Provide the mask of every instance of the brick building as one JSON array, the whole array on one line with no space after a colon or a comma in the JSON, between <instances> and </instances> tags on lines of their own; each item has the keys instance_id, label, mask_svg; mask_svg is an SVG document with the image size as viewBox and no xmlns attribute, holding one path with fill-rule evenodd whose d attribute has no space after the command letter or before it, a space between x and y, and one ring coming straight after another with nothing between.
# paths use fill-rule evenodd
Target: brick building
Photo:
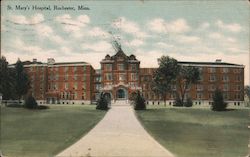
<instances>
[{"instance_id":1,"label":"brick building","mask_svg":"<svg viewBox=\"0 0 250 157\"><path fill-rule=\"evenodd\" d=\"M35 60L32 62L25 62L24 66L31 80L31 88L30 92L35 96L39 103L60 104L79 104L90 103L98 98L99 92L104 92L110 100L128 100L135 91L140 90L149 104L157 104L161 102L162 96L154 93L151 86L153 73L157 68L140 68L140 61L138 61L134 55L127 56L121 49L114 56L107 55L101 62L101 69L94 69L89 63L83 62L70 62L56 63L54 59L50 58L47 63L42 63ZM189 87L185 96L187 97L191 97L194 103L198 105L207 104L211 103L213 94L216 88L220 88L226 101L233 105L239 105L243 104L244 98L244 66L242 65L221 62L221 60L217 60L216 62L180 62L178 63L184 66L194 66L199 68L201 74L200 79L197 84ZM174 92L179 89L173 83L172 87L173 93L167 94L167 103L171 105L173 104L175 97Z\"/></svg>"}]
</instances>

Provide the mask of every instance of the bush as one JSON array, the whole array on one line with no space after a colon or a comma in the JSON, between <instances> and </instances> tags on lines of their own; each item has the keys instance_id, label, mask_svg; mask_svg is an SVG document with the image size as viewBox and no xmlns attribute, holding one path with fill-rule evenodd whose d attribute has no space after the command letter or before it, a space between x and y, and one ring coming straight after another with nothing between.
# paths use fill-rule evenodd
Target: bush
<instances>
[{"instance_id":1,"label":"bush","mask_svg":"<svg viewBox=\"0 0 250 157\"><path fill-rule=\"evenodd\" d=\"M38 105L34 97L30 95L25 99L24 107L30 109L35 109L39 106Z\"/></svg>"},{"instance_id":2,"label":"bush","mask_svg":"<svg viewBox=\"0 0 250 157\"><path fill-rule=\"evenodd\" d=\"M193 105L192 99L191 98L187 98L186 102L184 104L185 107L192 107Z\"/></svg>"},{"instance_id":3,"label":"bush","mask_svg":"<svg viewBox=\"0 0 250 157\"><path fill-rule=\"evenodd\" d=\"M97 104L96 109L103 110L108 110L108 100L105 98L104 93L101 93L99 99L97 100Z\"/></svg>"},{"instance_id":4,"label":"bush","mask_svg":"<svg viewBox=\"0 0 250 157\"><path fill-rule=\"evenodd\" d=\"M174 106L179 106L177 107L183 106L182 102L179 96L177 95L175 99L173 107Z\"/></svg>"},{"instance_id":5,"label":"bush","mask_svg":"<svg viewBox=\"0 0 250 157\"><path fill-rule=\"evenodd\" d=\"M40 110L46 109L49 109L49 106L41 105L40 105L36 108Z\"/></svg>"},{"instance_id":6,"label":"bush","mask_svg":"<svg viewBox=\"0 0 250 157\"><path fill-rule=\"evenodd\" d=\"M211 109L214 111L225 111L227 107L227 103L225 102L224 101L222 92L218 89L216 89L216 90L213 97L213 101Z\"/></svg>"},{"instance_id":7,"label":"bush","mask_svg":"<svg viewBox=\"0 0 250 157\"><path fill-rule=\"evenodd\" d=\"M145 110L146 108L145 100L142 95L141 95L139 91L138 91L135 96L135 99L133 101L134 105L134 109L137 110Z\"/></svg>"}]
</instances>

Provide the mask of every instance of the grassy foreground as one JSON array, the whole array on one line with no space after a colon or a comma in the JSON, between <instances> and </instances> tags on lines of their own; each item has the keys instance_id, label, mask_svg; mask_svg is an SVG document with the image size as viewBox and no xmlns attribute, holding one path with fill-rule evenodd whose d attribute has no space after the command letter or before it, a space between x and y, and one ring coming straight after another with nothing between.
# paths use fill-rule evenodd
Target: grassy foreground
<instances>
[{"instance_id":1,"label":"grassy foreground","mask_svg":"<svg viewBox=\"0 0 250 157\"><path fill-rule=\"evenodd\" d=\"M249 129L246 128L249 124L249 109L242 109L223 112L214 112L208 109L203 108L152 108L152 107L145 111L137 111L138 118L142 123L147 131L159 142L165 147L178 157L243 157L247 155L248 151Z\"/></svg>"},{"instance_id":2,"label":"grassy foreground","mask_svg":"<svg viewBox=\"0 0 250 157\"><path fill-rule=\"evenodd\" d=\"M50 106L50 108L45 110L28 110L23 108L19 108L1 107L1 140L0 150L2 151L3 155L19 157L19 156L32 157L46 157L55 155L65 148L72 144L85 134L98 123L101 118L105 115L104 111L95 110L95 106L86 105L84 106L77 105L71 106L62 106Z\"/></svg>"}]
</instances>

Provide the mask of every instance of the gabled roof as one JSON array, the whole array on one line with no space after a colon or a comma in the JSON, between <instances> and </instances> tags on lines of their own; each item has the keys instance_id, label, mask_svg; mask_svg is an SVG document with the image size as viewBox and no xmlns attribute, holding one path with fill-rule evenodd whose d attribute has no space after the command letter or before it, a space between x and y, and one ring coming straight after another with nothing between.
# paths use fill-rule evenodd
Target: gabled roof
<instances>
[{"instance_id":1,"label":"gabled roof","mask_svg":"<svg viewBox=\"0 0 250 157\"><path fill-rule=\"evenodd\" d=\"M112 59L119 57L123 57L124 59L128 59L128 56L124 53L122 49L120 49L120 51L119 49L115 55L111 56L111 60Z\"/></svg>"}]
</instances>

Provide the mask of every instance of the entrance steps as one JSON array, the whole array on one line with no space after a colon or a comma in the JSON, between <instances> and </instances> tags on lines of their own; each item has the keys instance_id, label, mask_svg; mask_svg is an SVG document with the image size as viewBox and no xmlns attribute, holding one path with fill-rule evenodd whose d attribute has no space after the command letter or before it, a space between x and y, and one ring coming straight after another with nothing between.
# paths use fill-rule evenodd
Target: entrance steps
<instances>
[{"instance_id":1,"label":"entrance steps","mask_svg":"<svg viewBox=\"0 0 250 157\"><path fill-rule=\"evenodd\" d=\"M110 105L113 106L130 106L130 104L128 100L116 100Z\"/></svg>"}]
</instances>

